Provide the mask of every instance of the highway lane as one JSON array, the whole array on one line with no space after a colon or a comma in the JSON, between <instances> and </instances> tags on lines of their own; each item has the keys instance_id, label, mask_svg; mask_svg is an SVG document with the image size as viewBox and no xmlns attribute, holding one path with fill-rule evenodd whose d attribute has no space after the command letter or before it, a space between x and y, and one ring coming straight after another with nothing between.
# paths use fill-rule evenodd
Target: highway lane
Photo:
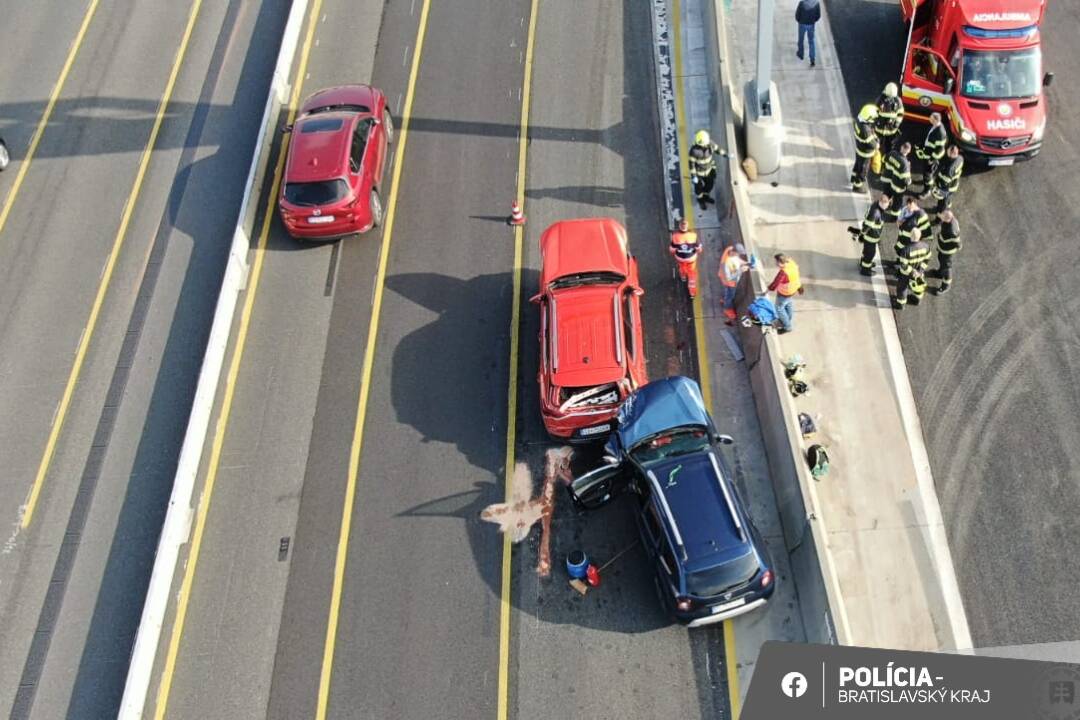
<instances>
[{"instance_id":1,"label":"highway lane","mask_svg":"<svg viewBox=\"0 0 1080 720\"><path fill-rule=\"evenodd\" d=\"M952 292L897 315L898 323L973 638L977 647L1072 640L1080 634L1080 619L1073 591L1080 581L1080 566L1070 560L1080 548L1080 530L1074 521L1080 510L1080 426L1075 409L1080 395L1075 355L1077 305L1068 274L1080 258L1074 232L1080 220L1074 169L1080 154L1071 125L1080 109L1080 59L1075 51L1075 35L1080 26L1080 7L1074 3L1050 2L1042 29L1044 66L1058 75L1047 95L1051 112L1042 156L1011 168L967 173L955 207L966 243L957 260ZM872 99L900 67L904 40L898 9L893 5L855 0L835 0L828 7L852 108Z\"/></svg>"},{"instance_id":2,"label":"highway lane","mask_svg":"<svg viewBox=\"0 0 1080 720\"><path fill-rule=\"evenodd\" d=\"M5 469L0 498L8 513L0 565L0 707L12 717L103 717L115 712L152 559L212 310L247 165L276 47L251 42L252 36L278 37L283 17L280 5L206 4L196 17L142 182L137 173L193 7L188 3L159 7L120 2L101 5L91 23L0 239L1 294L5 309L0 317L0 400ZM8 138L27 138L50 90L38 73L57 72L74 34L70 11L45 3L20 21L23 28L70 28L71 36L54 38L49 31L28 40L41 49L41 65L24 57L25 88L5 81L4 115L18 122ZM72 370L74 354L99 289L99 275L116 242L129 195L131 214L57 445L29 529L19 528L19 512L42 458L51 419Z\"/></svg>"}]
</instances>

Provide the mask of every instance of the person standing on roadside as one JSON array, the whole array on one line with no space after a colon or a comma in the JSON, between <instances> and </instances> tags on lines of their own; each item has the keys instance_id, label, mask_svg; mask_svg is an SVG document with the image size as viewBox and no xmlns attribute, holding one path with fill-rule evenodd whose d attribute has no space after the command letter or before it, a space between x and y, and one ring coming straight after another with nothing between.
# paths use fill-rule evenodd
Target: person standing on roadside
<instances>
[{"instance_id":1,"label":"person standing on roadside","mask_svg":"<svg viewBox=\"0 0 1080 720\"><path fill-rule=\"evenodd\" d=\"M929 192L934 184L939 164L946 152L947 134L940 113L934 112L929 116L930 128L923 142L922 146L916 149L916 156L923 162L922 177L923 192Z\"/></svg>"},{"instance_id":2,"label":"person standing on roadside","mask_svg":"<svg viewBox=\"0 0 1080 720\"><path fill-rule=\"evenodd\" d=\"M904 195L911 183L911 168L909 158L912 145L908 142L904 142L896 149L889 153L885 161L883 180L888 187L892 197L892 201L886 215L888 222L896 222L899 217Z\"/></svg>"},{"instance_id":3,"label":"person standing on roadside","mask_svg":"<svg viewBox=\"0 0 1080 720\"><path fill-rule=\"evenodd\" d=\"M740 242L726 247L721 257L718 275L724 287L723 308L726 324L733 325L736 318L735 301L739 282L743 273L754 266L753 261L748 258L745 248Z\"/></svg>"},{"instance_id":4,"label":"person standing on roadside","mask_svg":"<svg viewBox=\"0 0 1080 720\"><path fill-rule=\"evenodd\" d=\"M876 266L874 261L878 251L878 247L885 218L885 214L889 207L891 199L888 195L883 193L876 203L871 204L860 227L848 227L853 239L862 243L862 253L860 261L860 274L871 277Z\"/></svg>"},{"instance_id":5,"label":"person standing on roadside","mask_svg":"<svg viewBox=\"0 0 1080 720\"><path fill-rule=\"evenodd\" d=\"M950 145L946 153L946 160L939 166L936 176L932 193L937 202L934 213L940 216L943 211L951 208L952 197L959 189L960 178L963 172L964 160L958 145Z\"/></svg>"},{"instance_id":6,"label":"person standing on roadside","mask_svg":"<svg viewBox=\"0 0 1080 720\"><path fill-rule=\"evenodd\" d=\"M856 150L856 155L850 181L853 191L867 191L867 170L878 147L878 139L873 126L878 114L877 106L870 104L865 104L861 109L854 123L854 135Z\"/></svg>"},{"instance_id":7,"label":"person standing on roadside","mask_svg":"<svg viewBox=\"0 0 1080 720\"><path fill-rule=\"evenodd\" d=\"M814 67L816 63L815 25L820 19L821 13L820 0L800 0L797 7L795 16L798 27L798 43L796 55L801 61L804 57L804 37L808 38L810 66Z\"/></svg>"},{"instance_id":8,"label":"person standing on roadside","mask_svg":"<svg viewBox=\"0 0 1080 720\"><path fill-rule=\"evenodd\" d=\"M877 102L879 112L876 123L876 132L881 141L880 151L885 155L889 154L893 151L895 142L898 137L903 118L903 106L898 94L898 86L891 81L884 88Z\"/></svg>"},{"instance_id":9,"label":"person standing on roadside","mask_svg":"<svg viewBox=\"0 0 1080 720\"><path fill-rule=\"evenodd\" d=\"M931 251L929 243L922 239L921 231L916 227L911 234L912 242L904 247L898 254L899 269L898 273L895 306L898 310L908 304L918 305L926 290L927 285L925 277L925 271L931 257Z\"/></svg>"},{"instance_id":10,"label":"person standing on roadside","mask_svg":"<svg viewBox=\"0 0 1080 720\"><path fill-rule=\"evenodd\" d=\"M709 133L703 129L696 132L694 139L694 144L690 147L688 155L689 169L694 190L700 209L705 210L709 203L716 203L711 194L717 175L716 155L721 151L718 146L712 142Z\"/></svg>"},{"instance_id":11,"label":"person standing on roadside","mask_svg":"<svg viewBox=\"0 0 1080 720\"><path fill-rule=\"evenodd\" d=\"M910 195L905 198L903 208L899 217L897 238L895 249L898 254L904 246L912 244L915 229L928 242L932 241L932 226L930 218L926 211L920 206L916 197Z\"/></svg>"},{"instance_id":12,"label":"person standing on roadside","mask_svg":"<svg viewBox=\"0 0 1080 720\"><path fill-rule=\"evenodd\" d=\"M949 290L952 280L952 265L955 255L962 247L959 224L951 210L945 209L939 216L940 223L938 238L938 268L933 272L941 281L936 291L937 295L945 294Z\"/></svg>"},{"instance_id":13,"label":"person standing on roadside","mask_svg":"<svg viewBox=\"0 0 1080 720\"><path fill-rule=\"evenodd\" d=\"M799 269L795 261L785 254L779 253L774 256L778 271L768 287L768 291L775 291L777 295L775 302L777 317L779 323L778 334L784 334L793 330L793 319L794 311L793 300L795 296L803 294L804 290L801 281Z\"/></svg>"}]
</instances>

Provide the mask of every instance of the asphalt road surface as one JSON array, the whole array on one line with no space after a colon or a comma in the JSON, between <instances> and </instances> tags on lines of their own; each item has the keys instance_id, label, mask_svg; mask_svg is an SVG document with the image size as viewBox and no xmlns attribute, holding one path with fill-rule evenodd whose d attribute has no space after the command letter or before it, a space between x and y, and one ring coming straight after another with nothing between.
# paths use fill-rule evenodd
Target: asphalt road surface
<instances>
[{"instance_id":1,"label":"asphalt road surface","mask_svg":"<svg viewBox=\"0 0 1080 720\"><path fill-rule=\"evenodd\" d=\"M1042 28L1044 68L1057 74L1047 93L1050 116L1041 156L1010 168L967 172L955 205L965 244L955 264L953 289L943 297L928 296L921 306L898 313L898 324L973 638L979 647L1076 640L1080 635L1080 610L1074 589L1080 584L1080 566L1072 560L1080 549L1080 463L1080 371L1076 314L1080 308L1070 275L1080 260L1076 229L1080 222L1080 186L1074 173L1080 156L1073 126L1080 108L1080 63L1075 40L1080 24L1080 5L1050 1ZM905 36L897 4L855 0L831 0L829 13L852 109L875 99L884 83L898 78ZM921 137L925 126L915 126L910 133Z\"/></svg>"},{"instance_id":2,"label":"asphalt road surface","mask_svg":"<svg viewBox=\"0 0 1080 720\"><path fill-rule=\"evenodd\" d=\"M0 34L5 59L0 70L0 131L12 151L13 163L0 178L0 200L9 208L0 235L0 440L3 470L0 492L4 541L0 554L0 713L11 718L100 718L115 716L196 378L278 43L287 3L203 3L193 24L144 176L138 172L193 7L191 3L101 2L80 34L90 4L47 1L5 6ZM54 87L66 66L68 75L31 161L25 157ZM45 457L50 459L32 515L25 505ZM57 409L75 367L80 373L65 412ZM109 279L92 329L88 329L101 278ZM103 271L119 236L123 241L110 274ZM52 453L46 452L51 427L62 418ZM76 360L76 348L88 337L84 358ZM122 233L125 206L132 211Z\"/></svg>"},{"instance_id":3,"label":"asphalt road surface","mask_svg":"<svg viewBox=\"0 0 1080 720\"><path fill-rule=\"evenodd\" d=\"M396 208L378 330L327 698L328 717L493 717L498 707L502 538L478 513L503 498L515 235L504 223L515 188L529 2L431 4L398 186L382 185L387 205L396 192ZM155 678L166 677L166 693L154 700L167 717L292 719L316 714L340 530L381 241L380 231L330 244L298 244L273 220L260 276L249 284L252 309L218 461L205 457L203 475L216 477L172 667L167 664L173 615L167 621ZM609 0L565 12L541 3L536 33L527 176L516 455L540 475L543 450L554 446L543 433L536 405L536 309L526 301L536 290L539 233L552 221L569 217L611 215L626 223L642 268L650 375L693 370L686 301L676 296L667 255L648 6ZM720 627L693 633L665 624L627 507L618 503L593 517L573 514L560 492L552 550L557 563L580 540L600 559L629 548L590 597L578 598L557 569L551 582L539 582L535 572L537 531L513 551L508 708L510 717L723 717L727 707L723 673L709 674L724 654ZM399 119L423 4L326 1L319 6L302 94L342 82L369 82L384 89Z\"/></svg>"}]
</instances>

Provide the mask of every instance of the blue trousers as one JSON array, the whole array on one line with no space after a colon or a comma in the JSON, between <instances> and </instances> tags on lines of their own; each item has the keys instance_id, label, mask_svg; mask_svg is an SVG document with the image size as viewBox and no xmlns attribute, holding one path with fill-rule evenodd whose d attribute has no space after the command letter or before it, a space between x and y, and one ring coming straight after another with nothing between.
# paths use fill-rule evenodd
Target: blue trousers
<instances>
[{"instance_id":1,"label":"blue trousers","mask_svg":"<svg viewBox=\"0 0 1080 720\"><path fill-rule=\"evenodd\" d=\"M809 50L809 57L811 62L816 62L816 53L815 30L814 24L800 24L798 26L798 40L797 53L800 58L803 57L804 43L804 36L808 36Z\"/></svg>"},{"instance_id":2,"label":"blue trousers","mask_svg":"<svg viewBox=\"0 0 1080 720\"><path fill-rule=\"evenodd\" d=\"M788 331L793 330L793 316L794 312L793 297L776 294L775 306L778 318L777 321L781 328Z\"/></svg>"}]
</instances>

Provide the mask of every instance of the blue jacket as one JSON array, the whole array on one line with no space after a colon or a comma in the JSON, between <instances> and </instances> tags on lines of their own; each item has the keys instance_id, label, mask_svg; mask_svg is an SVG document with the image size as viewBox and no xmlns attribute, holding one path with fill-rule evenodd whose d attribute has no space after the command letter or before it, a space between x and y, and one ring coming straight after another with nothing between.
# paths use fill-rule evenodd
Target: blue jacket
<instances>
[{"instance_id":1,"label":"blue jacket","mask_svg":"<svg viewBox=\"0 0 1080 720\"><path fill-rule=\"evenodd\" d=\"M821 12L820 4L819 0L800 0L796 10L795 20L800 24L812 25L820 20Z\"/></svg>"}]
</instances>

